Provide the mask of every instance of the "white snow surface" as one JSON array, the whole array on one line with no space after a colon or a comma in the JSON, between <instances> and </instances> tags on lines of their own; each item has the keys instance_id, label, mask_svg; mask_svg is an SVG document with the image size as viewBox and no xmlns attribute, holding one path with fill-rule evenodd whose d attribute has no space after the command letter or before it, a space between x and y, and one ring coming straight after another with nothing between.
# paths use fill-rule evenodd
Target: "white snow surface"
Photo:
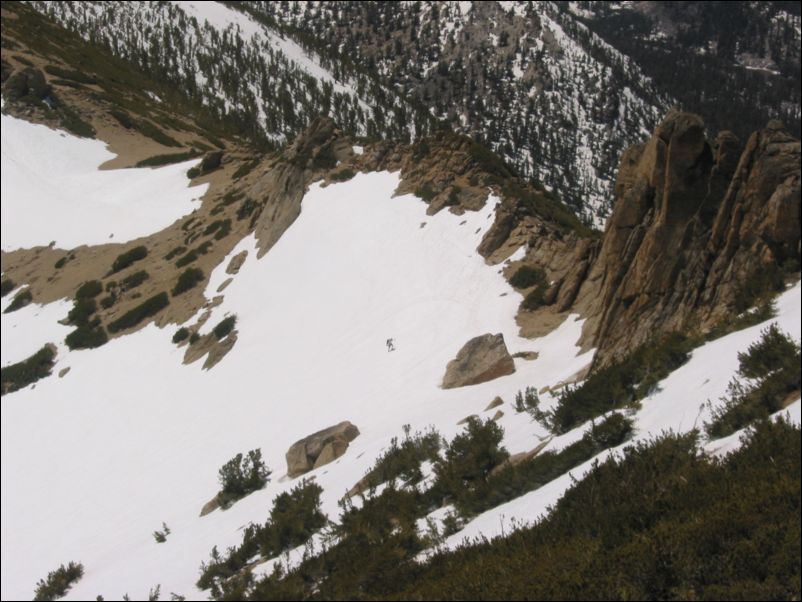
<instances>
[{"instance_id":1,"label":"white snow surface","mask_svg":"<svg viewBox=\"0 0 802 602\"><path fill-rule=\"evenodd\" d=\"M215 544L222 550L241 541L241 527L250 521L265 522L273 496L297 483L284 479L286 450L297 439L342 420L351 420L362 431L343 458L310 474L324 487L323 510L333 518L338 516L337 500L365 473L381 450L409 423L415 431L433 425L449 438L460 430L455 424L468 414L479 413L499 393L509 402L517 390L529 384L541 386L567 378L589 362L593 352L577 355L581 323L574 315L548 337L534 341L518 338L514 315L521 298L503 279L497 266L488 266L475 249L492 220L495 198L481 211L458 217L447 212L427 217L425 203L410 195L392 198L399 176L385 172L359 175L349 182L323 187L314 185L304 199L301 215L267 255L257 262L253 237L245 239L235 250L251 248L248 259L229 287L208 328L226 313L237 313L239 338L233 350L211 371L181 364L183 352L170 342L175 328L161 330L153 325L92 351L61 352L54 371L71 366L65 378L51 377L2 399L2 598L29 598L38 579L68 560L82 561L87 571L66 598L144 596L153 585L193 598L204 597L194 586L200 564ZM503 332L510 351L540 351L538 361L516 360L516 374L465 389L439 389L446 364L470 337L488 332ZM269 485L226 510L198 518L200 509L218 490L217 469L238 452L260 447L274 474ZM521 419L507 446L512 450L531 447L533 424ZM156 544L151 534L165 521L172 531L165 544ZM397 350L388 354L384 343L391 336ZM211 277L216 282L225 266L225 259Z\"/></svg>"},{"instance_id":2,"label":"white snow surface","mask_svg":"<svg viewBox=\"0 0 802 602\"><path fill-rule=\"evenodd\" d=\"M2 115L1 152L2 165L0 219L0 235L3 251L49 244L52 240L60 248L73 248L80 245L125 242L158 231L194 209L209 184L190 188L186 173L199 159L154 169L124 169L100 171L97 167L115 157L101 141L81 138L7 115Z\"/></svg>"},{"instance_id":3,"label":"white snow surface","mask_svg":"<svg viewBox=\"0 0 802 602\"><path fill-rule=\"evenodd\" d=\"M339 515L337 500L364 474L406 423L415 431L432 425L450 439L461 429L455 424L469 414L491 417L484 409L497 394L503 398L505 445L511 454L535 447L546 432L510 406L515 393L529 384L539 388L570 378L593 358L576 347L583 322L573 315L548 336L534 340L520 339L514 318L521 296L475 250L493 217L495 197L478 213L426 215L426 204L410 194L393 198L399 175L380 171L324 187L314 184L303 200L301 215L266 256L256 261L256 239L248 236L231 253L247 249L250 254L205 328L209 329L226 314L237 314L238 342L211 372L180 363L184 352L170 342L175 327L162 330L153 325L92 351L60 352L55 371L71 366L65 378L51 377L2 399L2 599L29 599L37 580L70 559L84 563L86 573L65 599L117 598L124 593L140 599L154 586L195 599L206 597L193 586L211 549L240 544L243 525L266 520L273 497L298 483L286 478L285 452L295 440L343 420L351 420L361 431L342 458L309 474L323 487L322 510L335 521ZM737 364L737 353L759 337L760 325L700 347L689 362L661 383L661 390L645 400L636 417L639 437L650 437L664 429L686 430L705 418L698 406L723 394ZM447 363L470 337L489 332L502 332L510 352L539 351L537 361L515 360L515 374L471 387L443 390L439 386ZM268 486L224 510L199 518L200 508L217 492L217 469L237 453L258 447L274 473ZM533 521L572 484L567 474L544 487L478 517L445 544L454 545L467 536L500 534L513 521ZM800 289L798 285L780 298L778 322L798 340L800 333ZM586 425L548 443L555 450L579 438ZM172 531L164 544L156 544L151 533L165 521ZM223 280L228 257L213 272L207 295ZM285 557L293 564L301 555L300 547ZM386 352L385 339L394 338L396 351ZM571 471L578 478L590 464ZM258 572L268 571L274 562L266 562Z\"/></svg>"}]
</instances>

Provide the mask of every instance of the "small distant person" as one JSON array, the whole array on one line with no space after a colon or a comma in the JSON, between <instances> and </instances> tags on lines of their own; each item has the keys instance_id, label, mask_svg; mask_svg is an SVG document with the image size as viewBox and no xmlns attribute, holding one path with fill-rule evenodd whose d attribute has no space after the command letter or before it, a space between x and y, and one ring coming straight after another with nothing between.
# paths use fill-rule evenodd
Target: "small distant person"
<instances>
[{"instance_id":1,"label":"small distant person","mask_svg":"<svg viewBox=\"0 0 802 602\"><path fill-rule=\"evenodd\" d=\"M394 351L395 349L394 345L393 340L392 338L388 338L386 341L388 352Z\"/></svg>"}]
</instances>

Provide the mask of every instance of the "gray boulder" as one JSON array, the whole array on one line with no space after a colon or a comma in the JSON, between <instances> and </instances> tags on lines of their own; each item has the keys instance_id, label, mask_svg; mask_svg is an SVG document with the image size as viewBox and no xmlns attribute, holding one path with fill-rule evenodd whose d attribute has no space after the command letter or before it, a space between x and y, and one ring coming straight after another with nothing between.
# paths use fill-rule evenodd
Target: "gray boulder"
<instances>
[{"instance_id":1,"label":"gray boulder","mask_svg":"<svg viewBox=\"0 0 802 602\"><path fill-rule=\"evenodd\" d=\"M285 455L288 467L287 472L289 477L293 478L331 462L343 455L346 451L350 442L360 434L358 428L347 420L338 424L312 434L294 443L289 449Z\"/></svg>"},{"instance_id":2,"label":"gray boulder","mask_svg":"<svg viewBox=\"0 0 802 602\"><path fill-rule=\"evenodd\" d=\"M483 383L515 372L514 362L507 349L502 334L492 334L488 333L469 340L458 353L456 358L447 365L446 372L441 386L446 389Z\"/></svg>"}]
</instances>

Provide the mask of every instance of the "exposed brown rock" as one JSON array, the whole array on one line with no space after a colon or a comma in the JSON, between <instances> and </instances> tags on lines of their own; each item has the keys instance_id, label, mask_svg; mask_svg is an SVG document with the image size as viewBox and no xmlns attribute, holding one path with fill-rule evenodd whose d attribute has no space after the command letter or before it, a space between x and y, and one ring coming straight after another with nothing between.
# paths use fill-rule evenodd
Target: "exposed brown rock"
<instances>
[{"instance_id":1,"label":"exposed brown rock","mask_svg":"<svg viewBox=\"0 0 802 602\"><path fill-rule=\"evenodd\" d=\"M290 447L285 456L288 468L288 476L292 478L331 462L344 454L348 447L349 443L359 435L359 429L349 421L345 421L312 434L296 442Z\"/></svg>"},{"instance_id":2,"label":"exposed brown rock","mask_svg":"<svg viewBox=\"0 0 802 602\"><path fill-rule=\"evenodd\" d=\"M516 372L514 362L508 351L504 342L503 335L499 333L482 335L469 340L458 353L456 358L448 363L441 387L446 389L477 384Z\"/></svg>"},{"instance_id":3,"label":"exposed brown rock","mask_svg":"<svg viewBox=\"0 0 802 602\"><path fill-rule=\"evenodd\" d=\"M233 257L232 257L227 266L225 272L231 275L236 275L247 258L248 252L247 250L244 250Z\"/></svg>"},{"instance_id":4,"label":"exposed brown rock","mask_svg":"<svg viewBox=\"0 0 802 602\"><path fill-rule=\"evenodd\" d=\"M775 123L752 135L742 152L733 134L724 131L711 143L705 139L703 124L698 116L674 111L667 116L646 144L634 147L623 156L615 189L616 203L606 229L602 246L579 292L591 316L585 327L597 349L596 365L605 365L659 334L673 331L706 330L738 313L733 309L748 280L765 269L777 271L780 265L798 270L800 257L800 144Z\"/></svg>"},{"instance_id":5,"label":"exposed brown rock","mask_svg":"<svg viewBox=\"0 0 802 602\"><path fill-rule=\"evenodd\" d=\"M199 516L202 517L212 512L221 506L218 494L216 494L213 498L206 503L202 508Z\"/></svg>"},{"instance_id":6,"label":"exposed brown rock","mask_svg":"<svg viewBox=\"0 0 802 602\"><path fill-rule=\"evenodd\" d=\"M511 455L500 464L494 467L489 474L491 477L508 468L513 467L532 459L551 441L551 436L542 442L532 450Z\"/></svg>"},{"instance_id":7,"label":"exposed brown rock","mask_svg":"<svg viewBox=\"0 0 802 602\"><path fill-rule=\"evenodd\" d=\"M485 409L484 411L488 411L497 407L503 405L504 401L501 397L497 396L490 403Z\"/></svg>"}]
</instances>

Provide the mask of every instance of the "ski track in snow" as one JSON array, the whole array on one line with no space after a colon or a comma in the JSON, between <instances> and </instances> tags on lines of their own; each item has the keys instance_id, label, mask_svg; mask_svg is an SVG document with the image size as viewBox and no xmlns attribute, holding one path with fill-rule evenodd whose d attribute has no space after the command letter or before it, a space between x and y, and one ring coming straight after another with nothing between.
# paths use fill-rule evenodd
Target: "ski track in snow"
<instances>
[{"instance_id":1,"label":"ski track in snow","mask_svg":"<svg viewBox=\"0 0 802 602\"><path fill-rule=\"evenodd\" d=\"M391 197L400 180L396 173L359 174L348 182L327 186L313 185L304 199L300 216L265 257L257 261L255 237L244 238L230 254L249 249L249 256L205 327L206 332L227 314L237 313L238 342L212 371L181 364L184 350L170 343L176 326L161 330L152 324L138 332L109 342L102 350L60 351L55 371L72 368L64 378L51 377L2 399L2 598L26 599L47 572L71 560L83 562L86 572L65 599L117 598L126 592L136 599L159 583L164 591L205 598L194 586L201 564L215 544L221 550L240 543L245 524L266 521L273 497L300 482L286 479L285 452L295 440L343 420L351 420L362 432L341 459L308 474L323 487L322 510L334 520L339 515L338 500L372 465L376 457L408 423L414 432L432 425L449 439L462 429L455 424L470 413L489 418L495 411L482 411L497 394L504 399L505 446L511 454L530 449L546 434L540 426L512 409L513 394L527 386L553 385L573 375L590 361L593 351L580 354L576 345L583 323L573 314L548 336L534 340L520 339L514 317L522 297L474 250L492 221L496 199L491 198L482 210L457 216L446 211L427 217L425 204L412 195ZM705 419L698 406L723 394L737 363L737 354L760 336L761 325L729 335L695 350L691 360L661 383L661 390L645 400L636 417L637 438L649 438L663 429L686 430ZM510 352L539 351L537 361L515 360L517 373L475 386L449 390L438 388L446 365L469 338L488 332L503 332ZM269 485L224 510L199 518L200 507L217 493L217 469L237 453L260 447L273 474ZM538 490L479 516L446 543L452 547L465 537L498 535L514 520L533 521L572 484L566 474ZM778 323L799 340L800 286L780 297ZM17 328L33 328L40 320L53 320L64 308L38 305L18 312ZM586 425L550 442L548 449L558 449L581 437ZM226 257L212 273L208 295L225 279ZM165 521L172 531L163 545L155 543L152 534ZM52 324L42 327L37 340L64 335ZM388 354L384 341L393 337L397 350ZM297 561L303 550L299 547L284 558ZM577 478L589 467L588 462L570 472ZM2 314L2 331L12 322Z\"/></svg>"},{"instance_id":2,"label":"ski track in snow","mask_svg":"<svg viewBox=\"0 0 802 602\"><path fill-rule=\"evenodd\" d=\"M101 141L75 137L67 133L2 114L1 158L2 164L0 219L0 233L3 251L49 244L53 240L57 247L68 249L83 245L126 242L158 231L194 209L209 185L205 184L190 188L186 173L199 159L159 168L131 168L99 171L97 167L115 157Z\"/></svg>"}]
</instances>

